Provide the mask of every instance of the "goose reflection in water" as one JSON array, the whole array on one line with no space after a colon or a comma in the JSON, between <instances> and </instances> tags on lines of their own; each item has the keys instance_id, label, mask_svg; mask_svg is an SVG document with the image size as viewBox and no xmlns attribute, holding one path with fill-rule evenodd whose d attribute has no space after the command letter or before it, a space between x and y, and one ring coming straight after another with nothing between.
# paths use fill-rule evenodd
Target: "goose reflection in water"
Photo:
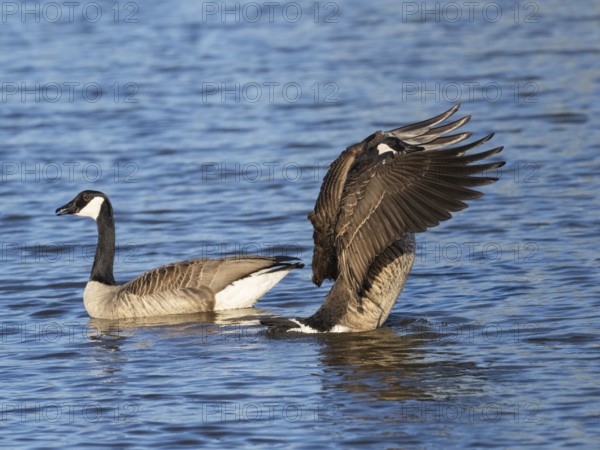
<instances>
[{"instance_id":1,"label":"goose reflection in water","mask_svg":"<svg viewBox=\"0 0 600 450\"><path fill-rule=\"evenodd\" d=\"M436 401L454 395L470 395L479 392L472 381L483 376L484 370L472 362L462 360L459 352L448 350L444 344L453 342L447 335L440 334L436 328L424 320L401 320L402 334L397 333L398 328L382 328L359 334L321 334L318 341L322 344L319 348L320 360L323 366L322 380L323 388L331 397L331 401L335 402L336 391L341 390L361 398L395 401L415 400L420 401Z\"/></svg>"}]
</instances>

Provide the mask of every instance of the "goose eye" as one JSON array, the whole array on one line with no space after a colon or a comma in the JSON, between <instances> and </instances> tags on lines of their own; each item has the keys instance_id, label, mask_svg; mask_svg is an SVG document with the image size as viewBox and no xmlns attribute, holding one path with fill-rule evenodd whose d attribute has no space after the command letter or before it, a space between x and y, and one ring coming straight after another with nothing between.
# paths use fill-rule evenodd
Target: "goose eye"
<instances>
[{"instance_id":1,"label":"goose eye","mask_svg":"<svg viewBox=\"0 0 600 450\"><path fill-rule=\"evenodd\" d=\"M89 194L84 194L84 199L85 201L89 201L90 199L90 198Z\"/></svg>"}]
</instances>

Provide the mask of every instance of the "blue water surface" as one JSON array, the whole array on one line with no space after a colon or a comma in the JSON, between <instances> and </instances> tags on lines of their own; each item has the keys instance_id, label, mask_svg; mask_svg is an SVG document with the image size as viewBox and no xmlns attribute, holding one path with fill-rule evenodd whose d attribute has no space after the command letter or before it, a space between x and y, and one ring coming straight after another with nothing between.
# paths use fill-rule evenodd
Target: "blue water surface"
<instances>
[{"instance_id":1,"label":"blue water surface","mask_svg":"<svg viewBox=\"0 0 600 450\"><path fill-rule=\"evenodd\" d=\"M600 4L550 1L438 2L357 1L266 3L179 2L3 2L0 29L0 164L0 301L0 447L5 448L403 448L597 448L600 443L598 333L600 298L597 240L600 222L600 134L594 118L600 116ZM418 253L410 279L383 329L350 335L273 338L266 335L256 319L266 315L308 316L318 308L330 285L318 289L309 282L313 232L306 216L312 208L328 166L341 150L379 129L387 129L431 117L459 102L473 118L467 128L479 136L496 131L492 144L505 146L498 184L484 187L485 196L440 226L418 236ZM261 253L301 257L308 266L291 274L249 310L114 323L89 319L81 295L93 260L97 229L90 220L54 216L54 211L83 189L102 190L111 197L116 216L118 248L115 275L124 282L151 268L180 259Z\"/></svg>"}]
</instances>

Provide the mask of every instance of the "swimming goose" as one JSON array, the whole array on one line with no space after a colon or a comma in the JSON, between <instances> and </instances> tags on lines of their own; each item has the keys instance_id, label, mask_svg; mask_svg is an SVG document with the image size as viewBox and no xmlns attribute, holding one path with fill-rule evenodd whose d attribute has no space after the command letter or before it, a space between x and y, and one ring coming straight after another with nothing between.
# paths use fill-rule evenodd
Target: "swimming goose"
<instances>
[{"instance_id":1,"label":"swimming goose","mask_svg":"<svg viewBox=\"0 0 600 450\"><path fill-rule=\"evenodd\" d=\"M325 177L314 209L308 216L314 228L314 250L312 263L313 281L318 287L326 279L336 280L320 308L312 317L299 319L266 318L261 321L273 331L322 332L353 332L370 330L379 327L387 318L408 277L415 255L415 233L424 231L452 217L451 213L468 207L464 201L481 197L481 193L470 188L491 183L498 179L483 173L501 167L505 162L497 162L469 165L501 152L503 146L467 156L466 152L488 141L493 133L469 144L451 147L470 137L473 133L465 132L449 135L469 121L469 116L441 125L457 111L459 104L431 119L385 132L377 131L360 142L349 147L334 161Z\"/></svg>"},{"instance_id":2,"label":"swimming goose","mask_svg":"<svg viewBox=\"0 0 600 450\"><path fill-rule=\"evenodd\" d=\"M56 210L57 216L69 214L94 218L97 224L98 241L91 275L84 292L84 304L89 316L99 319L120 319L213 311L250 307L294 268L304 267L297 258L252 256L240 258L212 259L201 258L172 263L149 271L123 285L117 285L113 276L113 268L115 252L115 230L112 206L107 196L101 192L88 190L81 192L70 202Z\"/></svg>"}]
</instances>

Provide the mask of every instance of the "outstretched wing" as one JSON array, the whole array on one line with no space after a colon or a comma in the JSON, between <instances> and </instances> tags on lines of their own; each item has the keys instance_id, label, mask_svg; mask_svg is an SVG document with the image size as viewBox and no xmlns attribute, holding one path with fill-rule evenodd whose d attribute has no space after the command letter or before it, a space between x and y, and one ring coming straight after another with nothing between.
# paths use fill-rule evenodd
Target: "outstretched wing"
<instances>
[{"instance_id":1,"label":"outstretched wing","mask_svg":"<svg viewBox=\"0 0 600 450\"><path fill-rule=\"evenodd\" d=\"M393 138L387 138L384 153L350 173L344 191L335 227L334 243L340 272L355 292L359 289L363 278L373 260L390 245L406 233L421 232L451 218L451 213L468 207L464 201L479 198L483 194L470 188L495 182L497 178L487 176L473 176L503 166L503 161L473 165L471 163L485 159L501 151L501 147L470 155L465 153L487 141L494 135L489 135L472 143L452 148L445 148L450 143L458 142L470 137L470 132L441 138L439 133L430 128L426 132L412 136L409 140L422 140L421 149L406 149L405 143L396 136L407 132L405 128L382 134L392 134ZM448 127L453 130L457 123L465 123L465 118L452 124Z\"/></svg>"},{"instance_id":2,"label":"outstretched wing","mask_svg":"<svg viewBox=\"0 0 600 450\"><path fill-rule=\"evenodd\" d=\"M364 171L369 172L395 152L411 153L432 150L455 144L471 136L468 132L448 136L447 134L459 128L470 120L470 115L448 124L436 127L454 114L460 106L458 104L447 111L433 118L386 132L376 132L362 141L347 148L332 164L323 181L314 209L308 216L313 226L314 251L312 265L314 283L320 286L324 279L337 279L339 272L338 252L336 248L336 228L343 200L348 194L348 184L357 182L356 178Z\"/></svg>"},{"instance_id":3,"label":"outstretched wing","mask_svg":"<svg viewBox=\"0 0 600 450\"><path fill-rule=\"evenodd\" d=\"M460 128L470 120L471 116L468 115L446 125L435 127L450 118L459 108L461 104L457 104L444 113L427 120L388 131L388 133L408 144L418 146L423 150L433 150L457 143L471 136L470 132L461 133L457 135L449 136L444 135Z\"/></svg>"},{"instance_id":4,"label":"outstretched wing","mask_svg":"<svg viewBox=\"0 0 600 450\"><path fill-rule=\"evenodd\" d=\"M312 260L313 282L319 287L324 279L337 279L338 267L337 257L333 243L334 231L340 202L342 197L347 175L353 165L360 150L355 146L347 149L333 162L324 179L314 210L307 215L313 226L314 251Z\"/></svg>"}]
</instances>

